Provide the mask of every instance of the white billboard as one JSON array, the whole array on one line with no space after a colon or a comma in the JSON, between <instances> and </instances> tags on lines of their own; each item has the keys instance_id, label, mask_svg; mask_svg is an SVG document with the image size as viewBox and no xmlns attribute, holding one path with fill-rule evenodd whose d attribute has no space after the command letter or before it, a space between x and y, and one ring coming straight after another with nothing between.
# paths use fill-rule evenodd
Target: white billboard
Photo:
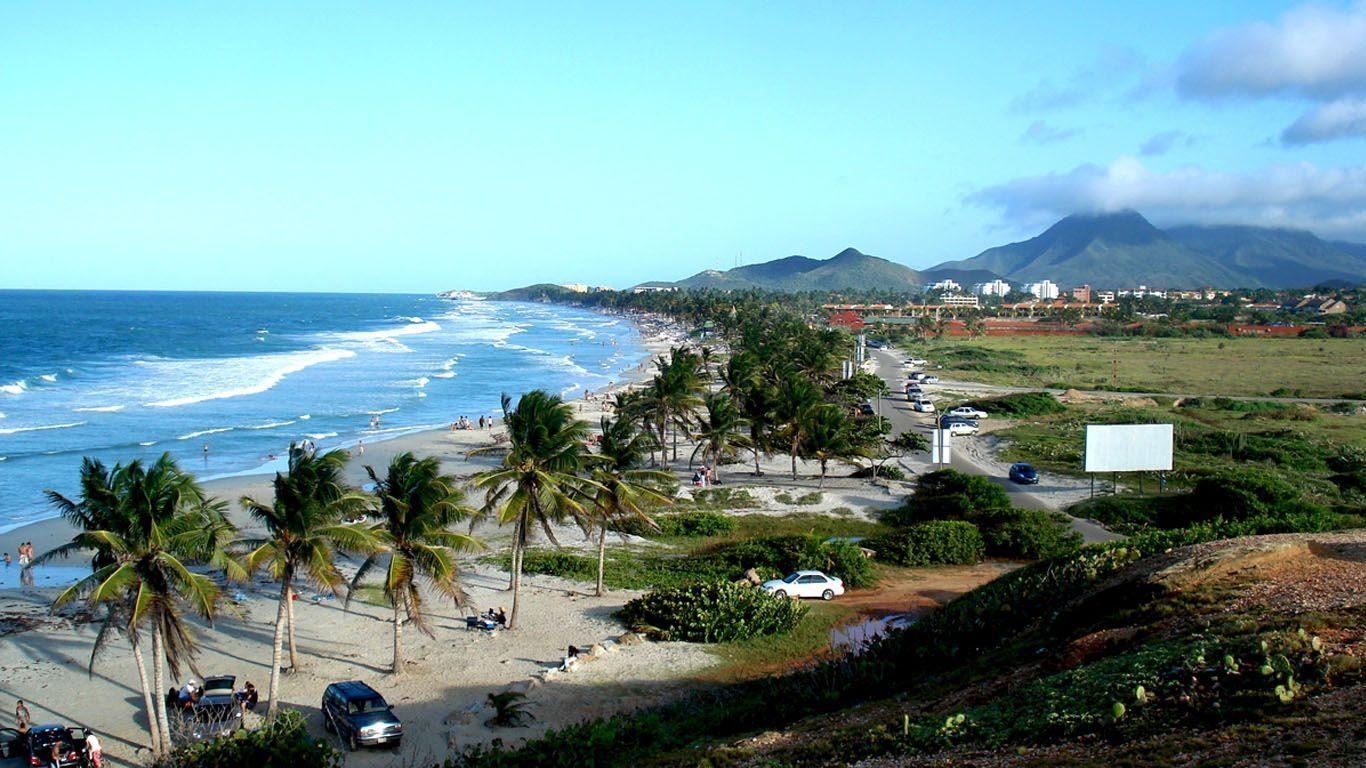
<instances>
[{"instance_id":1,"label":"white billboard","mask_svg":"<svg viewBox=\"0 0 1366 768\"><path fill-rule=\"evenodd\" d=\"M1160 470L1171 470L1173 450L1173 426L1169 424L1149 424L1145 425L1086 425L1085 472L1122 472Z\"/></svg>"}]
</instances>

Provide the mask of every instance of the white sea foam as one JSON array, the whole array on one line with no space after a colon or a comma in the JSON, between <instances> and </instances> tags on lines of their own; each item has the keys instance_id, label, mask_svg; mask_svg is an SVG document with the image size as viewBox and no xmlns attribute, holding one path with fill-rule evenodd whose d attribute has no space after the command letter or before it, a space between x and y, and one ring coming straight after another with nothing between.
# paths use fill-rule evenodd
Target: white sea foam
<instances>
[{"instance_id":1,"label":"white sea foam","mask_svg":"<svg viewBox=\"0 0 1366 768\"><path fill-rule=\"evenodd\" d=\"M395 412L400 409L397 407L387 409L368 411L367 413L370 415L381 415Z\"/></svg>"},{"instance_id":2,"label":"white sea foam","mask_svg":"<svg viewBox=\"0 0 1366 768\"><path fill-rule=\"evenodd\" d=\"M233 427L224 427L222 428L213 428L205 430L196 431L177 437L178 440L187 440L206 435L214 434L232 431Z\"/></svg>"},{"instance_id":3,"label":"white sea foam","mask_svg":"<svg viewBox=\"0 0 1366 768\"><path fill-rule=\"evenodd\" d=\"M138 443L140 446L147 447L156 445L158 441L142 441Z\"/></svg>"},{"instance_id":4,"label":"white sea foam","mask_svg":"<svg viewBox=\"0 0 1366 768\"><path fill-rule=\"evenodd\" d=\"M364 343L383 342L393 342L394 337L398 337L432 332L441 330L441 326L434 322L418 318L419 322L413 322L406 325L372 331L349 332L334 334L333 338L354 342Z\"/></svg>"},{"instance_id":5,"label":"white sea foam","mask_svg":"<svg viewBox=\"0 0 1366 768\"><path fill-rule=\"evenodd\" d=\"M254 430L259 430L270 429L295 424L296 420L288 420L284 421L270 422L263 424L246 426L245 429Z\"/></svg>"},{"instance_id":6,"label":"white sea foam","mask_svg":"<svg viewBox=\"0 0 1366 768\"><path fill-rule=\"evenodd\" d=\"M39 378L47 382L51 383L56 382L58 378L58 374L52 373L54 374L45 374L40 376Z\"/></svg>"},{"instance_id":7,"label":"white sea foam","mask_svg":"<svg viewBox=\"0 0 1366 768\"><path fill-rule=\"evenodd\" d=\"M304 414L297 417L299 418L297 419L302 421L311 419L311 414Z\"/></svg>"},{"instance_id":8,"label":"white sea foam","mask_svg":"<svg viewBox=\"0 0 1366 768\"><path fill-rule=\"evenodd\" d=\"M433 374L433 378L443 379L447 379L454 378L457 374L453 371L448 370L440 373Z\"/></svg>"},{"instance_id":9,"label":"white sea foam","mask_svg":"<svg viewBox=\"0 0 1366 768\"><path fill-rule=\"evenodd\" d=\"M28 389L27 380L20 380L4 385L0 385L0 392L13 395L19 395L24 393Z\"/></svg>"},{"instance_id":10,"label":"white sea foam","mask_svg":"<svg viewBox=\"0 0 1366 768\"><path fill-rule=\"evenodd\" d=\"M322 433L308 433L304 436L314 440L320 440L332 437L335 437L339 434L336 432L326 432Z\"/></svg>"},{"instance_id":11,"label":"white sea foam","mask_svg":"<svg viewBox=\"0 0 1366 768\"><path fill-rule=\"evenodd\" d=\"M193 360L155 363L158 367L182 381L204 382L214 386L229 384L227 388L187 393L178 397L163 399L148 403L151 407L176 407L214 400L259 394L270 390L290 375L319 364L334 362L356 356L353 350L330 348L320 348L301 352L246 358L235 358L221 361Z\"/></svg>"},{"instance_id":12,"label":"white sea foam","mask_svg":"<svg viewBox=\"0 0 1366 768\"><path fill-rule=\"evenodd\" d=\"M111 405L107 406L99 406L75 408L72 411L79 412L98 412L105 413L118 412L125 409L125 405Z\"/></svg>"},{"instance_id":13,"label":"white sea foam","mask_svg":"<svg viewBox=\"0 0 1366 768\"><path fill-rule=\"evenodd\" d=\"M0 429L0 435L11 435L20 433L72 428L79 427L85 425L85 421L27 427L20 427Z\"/></svg>"},{"instance_id":14,"label":"white sea foam","mask_svg":"<svg viewBox=\"0 0 1366 768\"><path fill-rule=\"evenodd\" d=\"M420 389L425 387L431 380L427 377L423 376L409 382L417 388Z\"/></svg>"}]
</instances>

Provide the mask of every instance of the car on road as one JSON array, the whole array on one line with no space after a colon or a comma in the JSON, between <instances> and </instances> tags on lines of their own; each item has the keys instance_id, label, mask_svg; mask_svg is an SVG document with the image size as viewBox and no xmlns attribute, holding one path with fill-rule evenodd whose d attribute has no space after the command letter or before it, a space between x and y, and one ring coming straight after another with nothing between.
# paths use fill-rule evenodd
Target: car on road
<instances>
[{"instance_id":1,"label":"car on road","mask_svg":"<svg viewBox=\"0 0 1366 768\"><path fill-rule=\"evenodd\" d=\"M1009 470L1009 479L1013 482L1021 484L1039 484L1039 473L1028 463L1020 462L1012 465Z\"/></svg>"},{"instance_id":2,"label":"car on road","mask_svg":"<svg viewBox=\"0 0 1366 768\"><path fill-rule=\"evenodd\" d=\"M867 401L859 405L859 414L866 417L875 415L875 410L873 405Z\"/></svg>"},{"instance_id":3,"label":"car on road","mask_svg":"<svg viewBox=\"0 0 1366 768\"><path fill-rule=\"evenodd\" d=\"M989 414L978 409L968 406L959 406L947 411L948 415L972 419L983 419L988 418Z\"/></svg>"},{"instance_id":4,"label":"car on road","mask_svg":"<svg viewBox=\"0 0 1366 768\"><path fill-rule=\"evenodd\" d=\"M357 680L329 684L323 693L321 706L325 731L337 733L353 752L361 746L389 745L395 748L399 747L403 733L403 725L381 694L362 681Z\"/></svg>"},{"instance_id":5,"label":"car on road","mask_svg":"<svg viewBox=\"0 0 1366 768\"><path fill-rule=\"evenodd\" d=\"M866 341L866 347L873 349L886 349L889 344L885 341L874 339Z\"/></svg>"},{"instance_id":6,"label":"car on road","mask_svg":"<svg viewBox=\"0 0 1366 768\"><path fill-rule=\"evenodd\" d=\"M910 357L903 361L903 365L914 366L923 366L929 364L927 359L916 357Z\"/></svg>"},{"instance_id":7,"label":"car on road","mask_svg":"<svg viewBox=\"0 0 1366 768\"><path fill-rule=\"evenodd\" d=\"M925 378L928 374L924 372L916 372L909 374L909 379L916 382L919 382Z\"/></svg>"},{"instance_id":8,"label":"car on road","mask_svg":"<svg viewBox=\"0 0 1366 768\"><path fill-rule=\"evenodd\" d=\"M819 598L827 601L844 593L845 589L841 579L829 576L818 570L798 570L782 579L771 580L762 584L762 589L771 593L776 597Z\"/></svg>"},{"instance_id":9,"label":"car on road","mask_svg":"<svg viewBox=\"0 0 1366 768\"><path fill-rule=\"evenodd\" d=\"M970 435L979 433L979 426L977 422L972 420L960 418L945 418L940 421L940 428L946 430L952 435Z\"/></svg>"},{"instance_id":10,"label":"car on road","mask_svg":"<svg viewBox=\"0 0 1366 768\"><path fill-rule=\"evenodd\" d=\"M940 382L940 377L933 375L926 375L921 379L921 383L926 384L936 384Z\"/></svg>"},{"instance_id":11,"label":"car on road","mask_svg":"<svg viewBox=\"0 0 1366 768\"><path fill-rule=\"evenodd\" d=\"M922 393L922 388L916 383L912 382L905 385L905 390L908 396Z\"/></svg>"},{"instance_id":12,"label":"car on road","mask_svg":"<svg viewBox=\"0 0 1366 768\"><path fill-rule=\"evenodd\" d=\"M912 410L921 413L935 413L935 407L931 399L923 397L914 396L911 398Z\"/></svg>"}]
</instances>

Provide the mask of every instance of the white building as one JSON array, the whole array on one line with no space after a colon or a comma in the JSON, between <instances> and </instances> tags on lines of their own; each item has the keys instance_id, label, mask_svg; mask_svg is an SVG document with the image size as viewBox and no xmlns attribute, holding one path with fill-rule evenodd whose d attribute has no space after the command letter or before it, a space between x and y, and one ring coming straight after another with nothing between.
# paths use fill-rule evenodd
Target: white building
<instances>
[{"instance_id":1,"label":"white building","mask_svg":"<svg viewBox=\"0 0 1366 768\"><path fill-rule=\"evenodd\" d=\"M1004 296L1010 292L1011 288L1009 282L998 279L987 283L979 283L974 285L973 292L980 295L989 296Z\"/></svg>"},{"instance_id":2,"label":"white building","mask_svg":"<svg viewBox=\"0 0 1366 768\"><path fill-rule=\"evenodd\" d=\"M1105 304L1114 303L1116 299L1115 291L1099 291L1095 293L1096 300L1100 303Z\"/></svg>"},{"instance_id":3,"label":"white building","mask_svg":"<svg viewBox=\"0 0 1366 768\"><path fill-rule=\"evenodd\" d=\"M979 308L979 297L975 295L961 295L952 294L941 296L940 302L943 306Z\"/></svg>"},{"instance_id":4,"label":"white building","mask_svg":"<svg viewBox=\"0 0 1366 768\"><path fill-rule=\"evenodd\" d=\"M1059 288L1050 280L1045 279L1039 282L1027 284L1024 288L1025 291L1043 300L1050 300L1057 299L1060 294Z\"/></svg>"},{"instance_id":5,"label":"white building","mask_svg":"<svg viewBox=\"0 0 1366 768\"><path fill-rule=\"evenodd\" d=\"M930 287L931 290L957 292L962 290L961 285L952 279L945 279L932 284Z\"/></svg>"}]
</instances>

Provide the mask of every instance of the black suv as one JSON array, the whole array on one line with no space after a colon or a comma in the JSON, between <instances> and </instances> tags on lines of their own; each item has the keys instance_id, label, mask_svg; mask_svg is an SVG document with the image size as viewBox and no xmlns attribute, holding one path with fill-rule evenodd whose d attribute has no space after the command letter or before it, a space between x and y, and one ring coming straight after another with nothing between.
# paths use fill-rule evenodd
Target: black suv
<instances>
[{"instance_id":1,"label":"black suv","mask_svg":"<svg viewBox=\"0 0 1366 768\"><path fill-rule=\"evenodd\" d=\"M63 768L74 768L88 766L88 760L85 751L85 728L68 728L58 724L32 726L25 734L10 728L0 729L0 757L12 758L25 757L27 765L38 766L50 765L52 745L61 742L58 764Z\"/></svg>"},{"instance_id":2,"label":"black suv","mask_svg":"<svg viewBox=\"0 0 1366 768\"><path fill-rule=\"evenodd\" d=\"M339 734L346 742L350 749L355 750L362 746L390 745L396 749L400 744L403 731L403 726L381 694L362 681L331 683L324 691L321 706L325 730Z\"/></svg>"}]
</instances>

